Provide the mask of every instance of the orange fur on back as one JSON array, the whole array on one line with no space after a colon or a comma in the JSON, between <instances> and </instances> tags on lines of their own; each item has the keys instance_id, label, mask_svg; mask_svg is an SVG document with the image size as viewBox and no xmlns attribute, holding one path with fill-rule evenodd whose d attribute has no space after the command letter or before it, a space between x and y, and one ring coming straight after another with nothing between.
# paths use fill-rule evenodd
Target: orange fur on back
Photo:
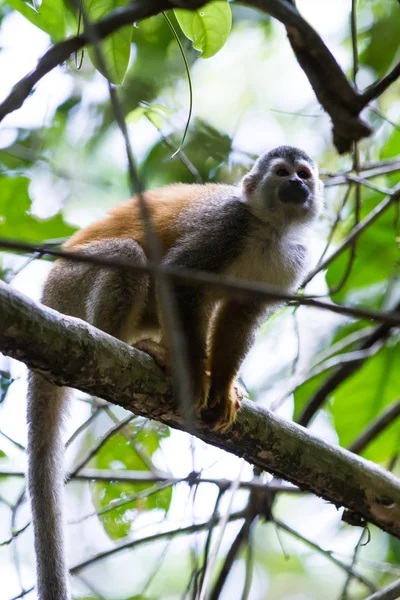
<instances>
[{"instance_id":1,"label":"orange fur on back","mask_svg":"<svg viewBox=\"0 0 400 600\"><path fill-rule=\"evenodd\" d=\"M207 197L207 192L216 188L219 184L173 184L168 186L145 192L144 197L150 213L151 225L158 236L164 252L172 246L181 232L176 225L178 216L190 203L204 201ZM105 217L83 229L77 232L64 244L64 248L79 250L91 242L111 238L129 238L137 241L147 254L147 250L142 216L138 197L135 196L112 209Z\"/></svg>"}]
</instances>

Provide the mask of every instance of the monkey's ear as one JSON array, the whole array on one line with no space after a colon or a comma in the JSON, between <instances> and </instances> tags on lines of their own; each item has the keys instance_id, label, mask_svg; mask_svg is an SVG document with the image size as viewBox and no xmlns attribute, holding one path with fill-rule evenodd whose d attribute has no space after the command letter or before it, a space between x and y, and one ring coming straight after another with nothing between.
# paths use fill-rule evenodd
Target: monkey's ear
<instances>
[{"instance_id":1,"label":"monkey's ear","mask_svg":"<svg viewBox=\"0 0 400 600\"><path fill-rule=\"evenodd\" d=\"M254 192L256 188L258 183L258 179L254 173L250 172L242 179L243 188L247 197L250 197Z\"/></svg>"}]
</instances>

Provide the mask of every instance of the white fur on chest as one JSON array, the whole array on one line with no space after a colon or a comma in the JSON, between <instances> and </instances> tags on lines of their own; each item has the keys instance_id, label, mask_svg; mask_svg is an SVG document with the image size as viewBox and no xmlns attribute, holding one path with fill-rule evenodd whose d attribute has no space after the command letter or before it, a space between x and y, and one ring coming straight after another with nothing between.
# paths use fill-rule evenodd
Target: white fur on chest
<instances>
[{"instance_id":1,"label":"white fur on chest","mask_svg":"<svg viewBox=\"0 0 400 600\"><path fill-rule=\"evenodd\" d=\"M241 254L228 269L227 274L234 277L271 285L286 291L293 291L298 287L307 268L308 256L305 238L300 236L298 231L297 233L287 233L281 236L274 235L268 236L260 236L256 235L249 237L245 250Z\"/></svg>"}]
</instances>

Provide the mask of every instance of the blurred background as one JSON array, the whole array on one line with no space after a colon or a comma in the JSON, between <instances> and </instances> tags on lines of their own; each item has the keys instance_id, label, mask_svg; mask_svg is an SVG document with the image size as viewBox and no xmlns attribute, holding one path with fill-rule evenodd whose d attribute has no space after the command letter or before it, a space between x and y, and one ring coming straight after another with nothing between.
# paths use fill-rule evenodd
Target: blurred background
<instances>
[{"instance_id":1,"label":"blurred background","mask_svg":"<svg viewBox=\"0 0 400 600\"><path fill-rule=\"evenodd\" d=\"M243 524L240 511L248 506L249 488L241 484L236 492L224 489L224 480L253 481L253 467L188 435L138 417L130 419L124 410L77 392L68 426L67 467L88 477L73 478L66 487L70 566L81 565L73 579L74 597L122 600L195 598L213 511L229 515L227 526L214 528L210 554L223 534L210 579L216 583L222 565L228 566L221 593L210 597L285 600L366 599L373 586L384 586L400 575L400 542L372 526L367 531L341 522L342 511L316 497L293 490L275 496L272 519L255 518L235 556L228 555ZM162 14L119 31L129 42L124 51L118 44L106 48L117 68L118 89L140 178L146 189L178 181L238 182L259 154L281 144L299 145L317 161L325 179L325 210L316 225L312 248L314 266L330 241L329 253L344 241L357 219L364 218L385 196L379 189L394 187L400 180L400 82L396 82L362 113L373 129L374 134L357 145L361 171L375 170L370 186L356 186L347 176L354 167L354 154L339 156L332 143L330 120L322 110L307 79L295 59L282 24L248 7L232 5L232 30L223 48L214 57L203 59L180 30L173 13L169 14L188 60L193 91L193 113L182 153L172 158L181 141L189 110L189 88L183 59L176 39ZM0 130L0 239L58 243L130 195L125 144L111 109L107 80L94 68L87 50L45 75L21 109L5 117ZM370 333L372 324L305 307L286 307L263 325L240 376L252 399L288 419L297 418L310 398L343 359ZM15 598L34 584L33 538L24 487L26 433L25 414L26 369L23 364L0 356L0 600ZM349 78L353 78L353 48L357 41L358 71L355 83L361 90L383 75L399 60L400 4L395 0L357 0L357 38L351 40L351 0L297 0L297 7L306 19L317 30ZM357 307L390 309L399 301L399 243L398 208L395 203L359 237L355 254L345 251L312 279L305 292ZM327 396L327 401L309 425L324 440L347 447L399 397L400 339L394 332L371 352L355 371ZM19 0L0 0L0 101L51 45L77 30L77 17L59 0L31 6ZM0 251L0 277L35 300L39 300L44 279L52 265L51 259ZM395 420L363 449L361 454L399 474L400 422ZM207 481L191 485L185 479L192 471ZM356 572L372 585L350 576L345 567L354 563ZM113 1L96 18L125 2ZM131 481L117 481L121 471L132 475ZM256 473L262 482L269 482L272 476Z\"/></svg>"}]
</instances>

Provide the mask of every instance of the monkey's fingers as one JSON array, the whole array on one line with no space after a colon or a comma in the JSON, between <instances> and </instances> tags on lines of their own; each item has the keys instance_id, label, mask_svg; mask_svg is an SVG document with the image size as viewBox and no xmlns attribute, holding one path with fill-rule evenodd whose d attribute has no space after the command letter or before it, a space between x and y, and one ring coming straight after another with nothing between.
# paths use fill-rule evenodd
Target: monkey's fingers
<instances>
[{"instance_id":1,"label":"monkey's fingers","mask_svg":"<svg viewBox=\"0 0 400 600\"><path fill-rule=\"evenodd\" d=\"M135 348L148 354L153 358L160 368L164 371L166 375L171 375L171 369L169 359L169 354L167 348L151 339L145 339L134 344Z\"/></svg>"},{"instance_id":2,"label":"monkey's fingers","mask_svg":"<svg viewBox=\"0 0 400 600\"><path fill-rule=\"evenodd\" d=\"M206 368L206 361L201 361L202 363L197 371L192 378L192 382L194 383L195 405L197 414L200 415L202 411L207 409L208 398L210 386L210 372Z\"/></svg>"}]
</instances>

